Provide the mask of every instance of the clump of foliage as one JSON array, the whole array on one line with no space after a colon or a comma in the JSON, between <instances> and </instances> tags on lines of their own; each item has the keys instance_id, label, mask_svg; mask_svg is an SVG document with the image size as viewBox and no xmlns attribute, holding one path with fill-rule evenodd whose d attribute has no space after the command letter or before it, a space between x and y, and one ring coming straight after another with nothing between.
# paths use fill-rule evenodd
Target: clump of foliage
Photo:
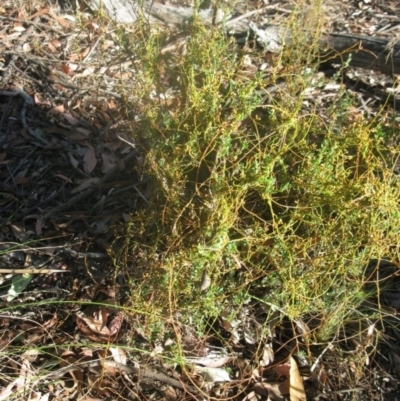
<instances>
[{"instance_id":1,"label":"clump of foliage","mask_svg":"<svg viewBox=\"0 0 400 401\"><path fill-rule=\"evenodd\" d=\"M399 181L392 169L400 153L390 140L390 130L354 111L345 93L339 93L326 114L304 111L302 89L314 76L299 63L299 53L281 55L288 64L283 70L279 61L267 78L258 72L249 77L241 73L244 61L233 42L218 28L205 27L195 19L189 26L190 36L176 57L161 52L165 39L162 32L139 27L128 51L139 61L136 81L129 90L136 90L141 117L139 126L145 158L142 172L148 179L148 205L134 215L125 233L125 243L116 260L134 262L137 272L131 274L131 306L146 316L146 330L157 336L162 333L165 322L173 322L177 315L203 332L207 319L218 317L222 311L235 311L252 297L292 319L311 315L318 316L321 323L318 334L323 339L338 331L345 321L361 317L356 310L369 295L365 290L366 268L370 260L398 260L399 225L398 218ZM279 79L286 81L288 90L273 97L262 98L263 89ZM315 46L302 54L308 63Z\"/></svg>"}]
</instances>

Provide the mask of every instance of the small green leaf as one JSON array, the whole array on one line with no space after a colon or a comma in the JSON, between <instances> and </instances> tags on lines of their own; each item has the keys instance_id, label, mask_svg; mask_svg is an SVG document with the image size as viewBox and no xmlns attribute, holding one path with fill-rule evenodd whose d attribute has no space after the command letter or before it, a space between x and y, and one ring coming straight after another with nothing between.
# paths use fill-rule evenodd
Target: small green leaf
<instances>
[{"instance_id":1,"label":"small green leaf","mask_svg":"<svg viewBox=\"0 0 400 401\"><path fill-rule=\"evenodd\" d=\"M8 292L7 302L8 301L9 302L16 298L17 297L23 292L30 282L32 278L32 274L28 273L26 273L22 275L16 275L13 277L11 286Z\"/></svg>"}]
</instances>

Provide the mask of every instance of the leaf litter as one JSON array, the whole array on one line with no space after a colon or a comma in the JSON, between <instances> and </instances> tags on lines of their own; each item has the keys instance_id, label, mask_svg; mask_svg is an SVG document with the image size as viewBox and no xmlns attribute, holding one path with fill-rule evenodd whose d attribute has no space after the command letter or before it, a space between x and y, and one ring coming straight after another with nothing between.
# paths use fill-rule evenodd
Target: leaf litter
<instances>
[{"instance_id":1,"label":"leaf litter","mask_svg":"<svg viewBox=\"0 0 400 401\"><path fill-rule=\"evenodd\" d=\"M152 193L141 174L142 154L131 143L132 124L125 117L123 98L118 90L119 80L132 79L131 64L113 61L117 39L113 26L84 12L85 26L81 27L72 13L68 15L37 2L18 9L13 1L6 1L0 8L2 15L0 33L4 55L12 58L12 63L1 57L2 75L0 135L1 197L0 259L2 263L0 300L3 310L0 317L1 343L3 349L0 400L19 399L99 399L124 397L130 399L200 399L201 395L223 399L230 397L240 400L305 400L307 391L323 399L341 399L351 391L335 392L338 382L346 389L340 358L334 347L322 349L318 344L314 346L320 365L315 374L301 364L291 355L297 346L306 350L304 344L313 331L306 324L282 322L270 323L267 331L258 304L248 303L234 321L223 316L213 326L219 334L203 340L184 325L181 330L189 332L184 370L173 364L166 367L161 355L177 343L153 345L137 312L122 307L126 289L124 274L114 271L107 255L118 235L114 230L118 223L147 205ZM330 24L352 32L362 29L387 36L397 17L390 8L396 5L377 5L377 12L385 16L371 18L371 2L363 1L355 5L337 3ZM342 89L342 85L314 88L309 88L304 102L325 104L331 94ZM374 339L374 326L370 325L361 343L354 339L354 352L363 351ZM371 368L377 385L389 380L392 387L398 386L398 380L382 371ZM399 349L394 341L390 354L394 371L399 373ZM200 289L204 294L212 288L212 277L204 269ZM360 107L355 112L375 113L374 101L360 100ZM391 308L398 309L398 292L383 292ZM364 77L356 70L345 79L364 80L368 86L376 77ZM265 60L252 59L248 63L248 70L258 70L257 62L266 69ZM216 345L220 333L228 339L229 348ZM23 269L47 272L34 277ZM128 347L134 335L138 349ZM109 52L105 61L99 49ZM368 367L371 363L369 354L364 356ZM303 385L308 381L312 383L310 391ZM380 86L389 86L384 78Z\"/></svg>"}]
</instances>

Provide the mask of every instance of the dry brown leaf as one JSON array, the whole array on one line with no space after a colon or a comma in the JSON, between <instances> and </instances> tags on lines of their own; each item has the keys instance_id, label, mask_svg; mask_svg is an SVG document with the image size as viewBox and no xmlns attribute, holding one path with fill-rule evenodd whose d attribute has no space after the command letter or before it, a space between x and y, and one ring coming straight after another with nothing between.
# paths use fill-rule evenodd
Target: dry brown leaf
<instances>
[{"instance_id":1,"label":"dry brown leaf","mask_svg":"<svg viewBox=\"0 0 400 401\"><path fill-rule=\"evenodd\" d=\"M290 401L306 401L306 396L303 381L299 369L295 360L292 356L290 359Z\"/></svg>"},{"instance_id":2,"label":"dry brown leaf","mask_svg":"<svg viewBox=\"0 0 400 401\"><path fill-rule=\"evenodd\" d=\"M70 376L72 377L76 387L79 388L81 383L83 383L84 377L84 372L80 370L77 369L69 372Z\"/></svg>"},{"instance_id":3,"label":"dry brown leaf","mask_svg":"<svg viewBox=\"0 0 400 401\"><path fill-rule=\"evenodd\" d=\"M91 31L94 31L99 29L100 28L99 25L92 21L88 23L87 26Z\"/></svg>"},{"instance_id":4,"label":"dry brown leaf","mask_svg":"<svg viewBox=\"0 0 400 401\"><path fill-rule=\"evenodd\" d=\"M57 315L55 314L53 314L52 318L51 318L47 320L43 323L43 328L47 330L56 326L59 320Z\"/></svg>"},{"instance_id":5,"label":"dry brown leaf","mask_svg":"<svg viewBox=\"0 0 400 401\"><path fill-rule=\"evenodd\" d=\"M123 313L120 313L115 316L112 319L109 325L109 329L112 336L116 336L119 332L121 328L124 321L124 317Z\"/></svg>"},{"instance_id":6,"label":"dry brown leaf","mask_svg":"<svg viewBox=\"0 0 400 401\"><path fill-rule=\"evenodd\" d=\"M163 386L162 390L161 390L164 395L165 399L166 399L170 401L174 401L178 399L177 393L173 387L168 385L164 385L166 386Z\"/></svg>"},{"instance_id":7,"label":"dry brown leaf","mask_svg":"<svg viewBox=\"0 0 400 401\"><path fill-rule=\"evenodd\" d=\"M62 43L61 41L57 39L54 39L49 42L56 48L58 48L62 46L63 45L63 41Z\"/></svg>"},{"instance_id":8,"label":"dry brown leaf","mask_svg":"<svg viewBox=\"0 0 400 401\"><path fill-rule=\"evenodd\" d=\"M290 365L288 364L280 364L282 365L277 365L270 368L280 377L281 376L289 377L290 371Z\"/></svg>"},{"instance_id":9,"label":"dry brown leaf","mask_svg":"<svg viewBox=\"0 0 400 401\"><path fill-rule=\"evenodd\" d=\"M13 234L21 243L26 242L28 239L29 241L29 235L24 229L24 228L17 225L12 224L11 227Z\"/></svg>"},{"instance_id":10,"label":"dry brown leaf","mask_svg":"<svg viewBox=\"0 0 400 401\"><path fill-rule=\"evenodd\" d=\"M61 63L61 68L63 72L67 75L70 75L71 70L69 66L67 64L63 63L62 65Z\"/></svg>"},{"instance_id":11,"label":"dry brown leaf","mask_svg":"<svg viewBox=\"0 0 400 401\"><path fill-rule=\"evenodd\" d=\"M100 334L103 336L109 336L110 332L109 328L105 325L105 321L102 319L97 319L83 314L78 317L83 320L93 332Z\"/></svg>"},{"instance_id":12,"label":"dry brown leaf","mask_svg":"<svg viewBox=\"0 0 400 401\"><path fill-rule=\"evenodd\" d=\"M49 15L55 19L63 28L65 28L69 27L69 25L67 21L63 18L57 15L53 9L49 9Z\"/></svg>"},{"instance_id":13,"label":"dry brown leaf","mask_svg":"<svg viewBox=\"0 0 400 401\"><path fill-rule=\"evenodd\" d=\"M80 121L73 116L72 116L70 112L66 112L61 115L72 125L77 125L79 122Z\"/></svg>"},{"instance_id":14,"label":"dry brown leaf","mask_svg":"<svg viewBox=\"0 0 400 401\"><path fill-rule=\"evenodd\" d=\"M54 107L47 112L47 117L52 117L53 115L60 114L64 113L64 106L62 105L58 105Z\"/></svg>"},{"instance_id":15,"label":"dry brown leaf","mask_svg":"<svg viewBox=\"0 0 400 401\"><path fill-rule=\"evenodd\" d=\"M91 49L90 45L89 47L87 47L82 51L80 56L81 56L82 59L85 58L90 51Z\"/></svg>"},{"instance_id":16,"label":"dry brown leaf","mask_svg":"<svg viewBox=\"0 0 400 401\"><path fill-rule=\"evenodd\" d=\"M255 393L263 396L268 397L268 400L273 401L285 401L287 396L289 392L289 380L285 380L284 382L273 383L263 382L257 383L251 388Z\"/></svg>"},{"instance_id":17,"label":"dry brown leaf","mask_svg":"<svg viewBox=\"0 0 400 401\"><path fill-rule=\"evenodd\" d=\"M47 393L43 395L41 394L43 393L39 392L32 391L31 395L30 393L29 401L48 401L49 399L50 393Z\"/></svg>"},{"instance_id":18,"label":"dry brown leaf","mask_svg":"<svg viewBox=\"0 0 400 401\"><path fill-rule=\"evenodd\" d=\"M83 181L79 186L71 191L71 194L77 193L84 190L88 188L99 181L99 179L98 177L94 177Z\"/></svg>"},{"instance_id":19,"label":"dry brown leaf","mask_svg":"<svg viewBox=\"0 0 400 401\"><path fill-rule=\"evenodd\" d=\"M327 381L327 377L328 377L326 372L322 367L319 373L318 378L319 382L323 385L325 385Z\"/></svg>"},{"instance_id":20,"label":"dry brown leaf","mask_svg":"<svg viewBox=\"0 0 400 401\"><path fill-rule=\"evenodd\" d=\"M78 132L68 135L68 139L71 141L81 143L79 142L83 142L87 140L87 136L81 133Z\"/></svg>"},{"instance_id":21,"label":"dry brown leaf","mask_svg":"<svg viewBox=\"0 0 400 401\"><path fill-rule=\"evenodd\" d=\"M49 99L42 100L40 99L38 94L35 93L33 99L34 97L34 101L36 105L51 106L51 104L49 100Z\"/></svg>"},{"instance_id":22,"label":"dry brown leaf","mask_svg":"<svg viewBox=\"0 0 400 401\"><path fill-rule=\"evenodd\" d=\"M76 170L79 164L79 162L73 157L72 153L68 153L69 158L72 165Z\"/></svg>"},{"instance_id":23,"label":"dry brown leaf","mask_svg":"<svg viewBox=\"0 0 400 401\"><path fill-rule=\"evenodd\" d=\"M84 163L84 171L89 174L93 171L97 164L97 161L95 151L92 147L89 147L86 152L83 159Z\"/></svg>"},{"instance_id":24,"label":"dry brown leaf","mask_svg":"<svg viewBox=\"0 0 400 401\"><path fill-rule=\"evenodd\" d=\"M29 20L30 18L31 20L39 16L49 14L50 16L49 11L50 11L48 7L46 7L41 9L29 16ZM20 17L21 20L23 17L23 13Z\"/></svg>"},{"instance_id":25,"label":"dry brown leaf","mask_svg":"<svg viewBox=\"0 0 400 401\"><path fill-rule=\"evenodd\" d=\"M83 321L91 331L92 333L96 334L100 334L101 336L105 336L109 337L110 335L110 331L102 319L96 319L92 317L88 316L81 312L77 312L76 315L77 321L77 325L79 320ZM82 326L78 327L81 328ZM86 329L85 332L87 332Z\"/></svg>"},{"instance_id":26,"label":"dry brown leaf","mask_svg":"<svg viewBox=\"0 0 400 401\"><path fill-rule=\"evenodd\" d=\"M51 43L48 43L47 45L51 53L56 53L57 51L56 47Z\"/></svg>"},{"instance_id":27,"label":"dry brown leaf","mask_svg":"<svg viewBox=\"0 0 400 401\"><path fill-rule=\"evenodd\" d=\"M42 234L42 220L40 219L38 219L35 224L35 229L36 235L41 236Z\"/></svg>"},{"instance_id":28,"label":"dry brown leaf","mask_svg":"<svg viewBox=\"0 0 400 401\"><path fill-rule=\"evenodd\" d=\"M76 130L78 132L85 135L87 137L89 137L91 133L91 131L87 129L81 127L77 127Z\"/></svg>"},{"instance_id":29,"label":"dry brown leaf","mask_svg":"<svg viewBox=\"0 0 400 401\"><path fill-rule=\"evenodd\" d=\"M120 148L123 144L123 142L119 140L114 140L116 141L104 143L104 147L110 149L112 151L114 151Z\"/></svg>"},{"instance_id":30,"label":"dry brown leaf","mask_svg":"<svg viewBox=\"0 0 400 401\"><path fill-rule=\"evenodd\" d=\"M28 170L28 168L26 168L22 170L15 175L14 180L17 184L24 178L25 178L26 174Z\"/></svg>"},{"instance_id":31,"label":"dry brown leaf","mask_svg":"<svg viewBox=\"0 0 400 401\"><path fill-rule=\"evenodd\" d=\"M114 158L110 155L104 153L103 152L101 156L103 161L101 169L102 173L106 173L113 168L116 164Z\"/></svg>"},{"instance_id":32,"label":"dry brown leaf","mask_svg":"<svg viewBox=\"0 0 400 401\"><path fill-rule=\"evenodd\" d=\"M72 184L74 182L71 179L66 176L62 174L55 174L55 176L60 178L67 182Z\"/></svg>"}]
</instances>

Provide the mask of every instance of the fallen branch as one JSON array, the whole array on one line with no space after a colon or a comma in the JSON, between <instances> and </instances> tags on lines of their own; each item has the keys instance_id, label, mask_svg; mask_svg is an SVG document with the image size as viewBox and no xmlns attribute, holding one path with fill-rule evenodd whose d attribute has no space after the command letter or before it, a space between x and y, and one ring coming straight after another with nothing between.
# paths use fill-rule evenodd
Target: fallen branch
<instances>
[{"instance_id":1,"label":"fallen branch","mask_svg":"<svg viewBox=\"0 0 400 401\"><path fill-rule=\"evenodd\" d=\"M379 38L342 33L332 33L330 34L323 34L319 42L321 60L333 63L346 63L352 66L370 70L374 70L389 74L400 74L400 43L393 44L388 40ZM270 25L259 28L247 18L251 15L259 12L259 10L254 11L245 16L241 16L225 21L222 10L211 8L207 10L199 10L197 15L205 24L220 22L229 34L246 36L251 31L255 32L259 42L263 44L267 52L280 52L284 46L291 46L291 31L284 27ZM165 23L177 25L187 22L194 14L193 7L180 7L147 1L143 1L143 11L139 9L136 1L130 0L101 0L102 9L108 12L109 17L121 23L133 23L137 18L139 11L149 18L150 24L155 18ZM93 9L99 9L100 0L87 0ZM113 10L129 10L123 15L113 12ZM313 38L314 31L304 33L310 36L310 42ZM132 17L127 22L128 14Z\"/></svg>"},{"instance_id":2,"label":"fallen branch","mask_svg":"<svg viewBox=\"0 0 400 401\"><path fill-rule=\"evenodd\" d=\"M400 74L400 44L399 42L391 46L389 41L384 39L379 38L347 34L332 33L328 35L323 35L320 41L320 46L322 50L322 57L327 58L332 63L338 63L349 62L349 65L365 69L378 71L388 74Z\"/></svg>"},{"instance_id":3,"label":"fallen branch","mask_svg":"<svg viewBox=\"0 0 400 401\"><path fill-rule=\"evenodd\" d=\"M323 34L319 40L320 56L321 61L328 61L332 63L344 64L365 69L378 71L388 74L400 74L400 43L392 44L387 40L379 38L349 34L332 33L330 34ZM269 52L278 53L285 47L289 47L293 44L292 35L290 30L279 26L271 25L259 28L253 23L248 24L255 34L259 43ZM309 32L310 40L313 38Z\"/></svg>"}]
</instances>

